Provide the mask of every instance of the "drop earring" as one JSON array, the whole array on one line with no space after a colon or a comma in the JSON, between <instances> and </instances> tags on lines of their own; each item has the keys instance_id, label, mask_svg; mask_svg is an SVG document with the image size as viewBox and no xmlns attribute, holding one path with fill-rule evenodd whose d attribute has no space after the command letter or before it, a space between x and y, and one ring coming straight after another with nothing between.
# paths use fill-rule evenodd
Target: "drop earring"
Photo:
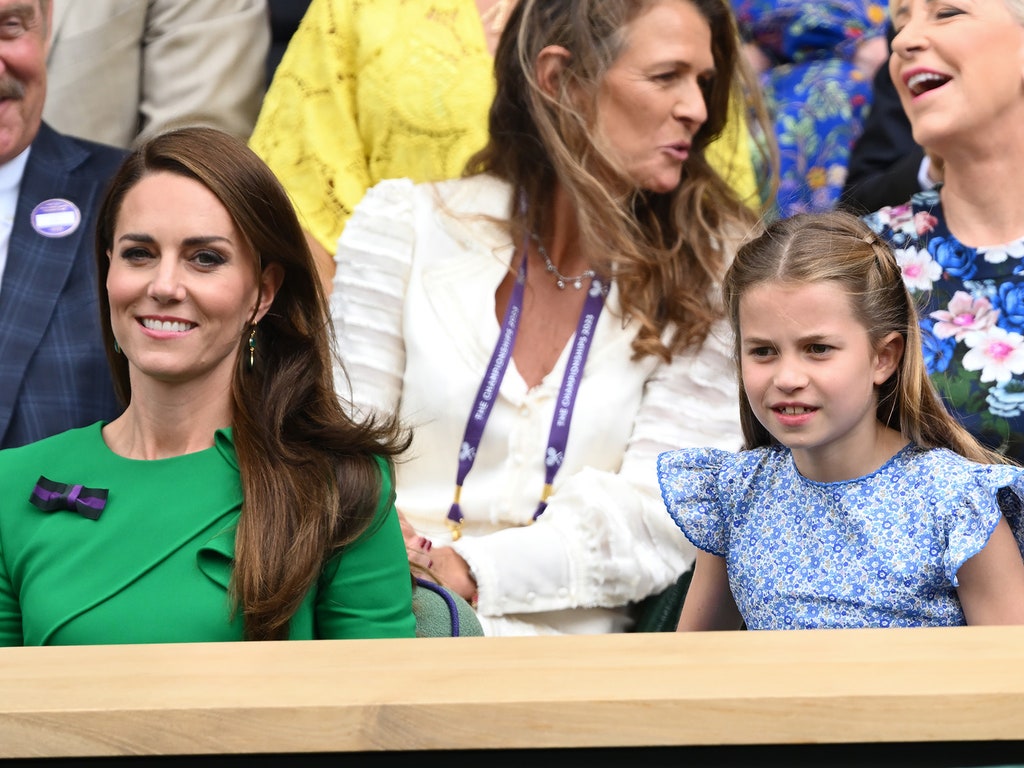
<instances>
[{"instance_id":1,"label":"drop earring","mask_svg":"<svg viewBox=\"0 0 1024 768\"><path fill-rule=\"evenodd\" d=\"M248 343L249 351L249 368L251 371L254 367L254 358L256 346L256 324L253 324L251 330Z\"/></svg>"},{"instance_id":2,"label":"drop earring","mask_svg":"<svg viewBox=\"0 0 1024 768\"><path fill-rule=\"evenodd\" d=\"M122 351L116 339L114 339L113 344L113 348L116 354L120 354L123 352Z\"/></svg>"}]
</instances>

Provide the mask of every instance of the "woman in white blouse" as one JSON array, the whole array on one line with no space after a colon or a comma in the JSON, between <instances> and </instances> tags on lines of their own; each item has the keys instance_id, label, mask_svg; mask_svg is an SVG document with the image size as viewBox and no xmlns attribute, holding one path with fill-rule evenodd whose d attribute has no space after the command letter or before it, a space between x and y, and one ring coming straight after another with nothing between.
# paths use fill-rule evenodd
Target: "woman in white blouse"
<instances>
[{"instance_id":1,"label":"woman in white blouse","mask_svg":"<svg viewBox=\"0 0 1024 768\"><path fill-rule=\"evenodd\" d=\"M486 634L598 633L630 630L629 605L671 585L693 563L694 551L672 524L659 495L654 461L659 452L688 445L739 449L741 436L730 343L716 291L737 241L754 226L754 216L707 163L704 148L721 130L740 82L734 23L724 0L519 0L496 51L497 95L490 114L490 144L470 162L470 176L436 185L387 180L370 189L340 237L331 307L346 371L337 370L338 393L360 410L397 411L416 434L410 454L397 467L397 505L404 517L410 559L431 567L450 586L476 604Z\"/></svg>"}]
</instances>

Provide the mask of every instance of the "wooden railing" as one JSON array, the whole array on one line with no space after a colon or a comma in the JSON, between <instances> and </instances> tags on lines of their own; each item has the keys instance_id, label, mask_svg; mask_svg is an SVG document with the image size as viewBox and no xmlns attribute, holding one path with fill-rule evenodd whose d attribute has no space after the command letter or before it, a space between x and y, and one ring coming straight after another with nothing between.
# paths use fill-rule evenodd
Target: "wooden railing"
<instances>
[{"instance_id":1,"label":"wooden railing","mask_svg":"<svg viewBox=\"0 0 1024 768\"><path fill-rule=\"evenodd\" d=\"M72 757L142 755L199 755L658 746L1024 741L1024 627L974 627L941 629L643 634L534 638L484 638L66 647L0 649L0 757Z\"/></svg>"}]
</instances>

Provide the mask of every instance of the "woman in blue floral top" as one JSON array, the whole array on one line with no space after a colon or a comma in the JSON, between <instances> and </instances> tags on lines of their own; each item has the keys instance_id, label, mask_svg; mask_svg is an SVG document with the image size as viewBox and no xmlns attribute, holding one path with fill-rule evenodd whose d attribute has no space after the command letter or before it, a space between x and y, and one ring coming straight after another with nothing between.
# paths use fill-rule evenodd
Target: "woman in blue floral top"
<instances>
[{"instance_id":1,"label":"woman in blue floral top","mask_svg":"<svg viewBox=\"0 0 1024 768\"><path fill-rule=\"evenodd\" d=\"M1024 468L981 445L945 408L925 372L917 314L893 252L860 220L847 212L799 215L772 223L764 234L741 247L723 282L726 307L735 335L735 350L741 384L740 405L746 450L737 453L709 448L675 450L659 456L659 479L667 510L698 551L696 567L679 623L680 630L826 628L1024 623Z\"/></svg>"},{"instance_id":2,"label":"woman in blue floral top","mask_svg":"<svg viewBox=\"0 0 1024 768\"><path fill-rule=\"evenodd\" d=\"M895 30L889 71L913 130L915 141L943 158L944 183L932 191L915 195L907 204L883 209L864 218L871 227L893 244L912 295L918 300L927 368L950 410L986 445L1024 462L1024 237L1024 173L1024 94L1021 87L1022 30L1024 26L1023 0L949 0L940 5L918 0L896 0L890 6Z\"/></svg>"}]
</instances>

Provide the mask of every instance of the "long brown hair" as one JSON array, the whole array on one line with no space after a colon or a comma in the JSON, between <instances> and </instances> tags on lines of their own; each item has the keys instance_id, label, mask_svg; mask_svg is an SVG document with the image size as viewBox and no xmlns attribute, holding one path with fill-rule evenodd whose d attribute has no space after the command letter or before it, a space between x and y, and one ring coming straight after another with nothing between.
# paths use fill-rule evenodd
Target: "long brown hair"
<instances>
[{"instance_id":1,"label":"long brown hair","mask_svg":"<svg viewBox=\"0 0 1024 768\"><path fill-rule=\"evenodd\" d=\"M125 405L132 399L127 360L115 350L106 282L116 222L126 194L147 174L166 172L193 179L211 191L223 205L252 250L257 278L267 265L279 264L285 276L270 308L257 327L254 366L249 368L249 326L238 340L238 357L232 380L233 415L232 428L244 498L237 531L232 593L243 613L246 639L287 639L290 619L332 555L366 529L379 506L382 481L379 459L389 463L409 445L409 435L393 420L355 422L345 411L335 393L333 375L333 334L323 290L297 217L287 195L272 172L242 141L216 129L189 127L155 136L128 155L113 179L99 213L95 240L102 328L117 393Z\"/></svg>"},{"instance_id":2,"label":"long brown hair","mask_svg":"<svg viewBox=\"0 0 1024 768\"><path fill-rule=\"evenodd\" d=\"M984 463L1011 463L1006 457L983 446L945 407L926 371L917 309L903 281L902 272L891 249L860 218L842 211L814 214L800 214L770 223L764 232L741 247L727 273L723 287L726 306L735 337L735 355L740 384L741 420L747 449L778 443L754 415L742 385L739 303L751 288L767 282L814 284L829 281L843 288L850 300L854 315L867 331L873 349L894 331L904 338L903 358L893 375L878 388L877 420L925 448L947 448L969 459Z\"/></svg>"},{"instance_id":3,"label":"long brown hair","mask_svg":"<svg viewBox=\"0 0 1024 768\"><path fill-rule=\"evenodd\" d=\"M557 181L574 201L580 225L581 246L599 272L615 275L623 312L640 323L633 345L634 356L656 355L668 360L671 355L702 344L714 322L723 316L716 292L732 250L756 223L756 216L707 162L704 149L724 128L731 101L745 103L736 23L726 0L677 0L693 4L710 26L716 76L706 91L707 120L697 133L678 188L664 195L637 189L593 141L592 122L599 85L627 42L623 29L658 0L519 0L506 25L495 54L496 95L489 114L489 143L468 162L465 174L492 173L525 193L529 205L525 214L514 208L509 211L513 237L543 230ZM548 96L538 82L534 70L539 52L549 45L562 46L571 53L559 93ZM630 195L615 195L606 179L618 177L634 189ZM580 91L590 105L580 109Z\"/></svg>"}]
</instances>

